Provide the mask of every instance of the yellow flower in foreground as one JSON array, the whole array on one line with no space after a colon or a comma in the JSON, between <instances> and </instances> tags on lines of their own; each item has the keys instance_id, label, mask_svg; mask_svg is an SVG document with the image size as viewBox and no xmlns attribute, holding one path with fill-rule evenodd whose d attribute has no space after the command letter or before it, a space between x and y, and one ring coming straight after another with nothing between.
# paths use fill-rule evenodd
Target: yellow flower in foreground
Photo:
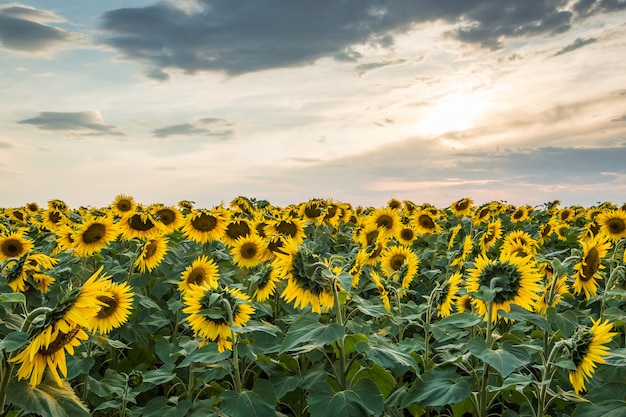
<instances>
[{"instance_id":1,"label":"yellow flower in foreground","mask_svg":"<svg viewBox=\"0 0 626 417\"><path fill-rule=\"evenodd\" d=\"M72 235L72 246L75 252L78 256L87 257L95 253L98 253L116 239L119 234L119 228L113 221L105 217L98 217L85 221Z\"/></svg>"},{"instance_id":2,"label":"yellow flower in foreground","mask_svg":"<svg viewBox=\"0 0 626 417\"><path fill-rule=\"evenodd\" d=\"M626 211L621 209L604 212L596 216L596 221L599 226L601 231L609 237L612 241L616 241L626 237Z\"/></svg>"},{"instance_id":3,"label":"yellow flower in foreground","mask_svg":"<svg viewBox=\"0 0 626 417\"><path fill-rule=\"evenodd\" d=\"M164 236L156 236L156 237L148 239L141 249L141 252L135 261L134 266L139 268L142 273L150 272L156 268L163 260L168 249L168 238Z\"/></svg>"},{"instance_id":4,"label":"yellow flower in foreground","mask_svg":"<svg viewBox=\"0 0 626 417\"><path fill-rule=\"evenodd\" d=\"M606 363L603 357L609 354L610 348L606 346L617 333L609 331L614 327L607 320L600 324L600 318L596 321L592 320L593 325L590 329L586 326L579 328L572 338L571 358L574 363L576 370L569 371L569 379L574 389L577 394L585 390L585 384L592 376L598 363Z\"/></svg>"},{"instance_id":5,"label":"yellow flower in foreground","mask_svg":"<svg viewBox=\"0 0 626 417\"><path fill-rule=\"evenodd\" d=\"M27 346L18 354L8 361L21 364L17 372L17 376L18 380L29 379L30 386L34 387L41 383L46 367L50 370L50 373L59 386L63 386L61 376L67 376L67 369L65 351L73 355L75 347L80 345L80 340L87 340L88 336L80 325L76 324L73 325L65 331L61 331L55 323L48 326L35 336Z\"/></svg>"},{"instance_id":6,"label":"yellow flower in foreground","mask_svg":"<svg viewBox=\"0 0 626 417\"><path fill-rule=\"evenodd\" d=\"M458 297L457 295L459 291L462 278L461 273L457 272L452 274L439 289L438 293L436 293L436 298L435 303L437 307L439 317L446 317L450 315Z\"/></svg>"},{"instance_id":7,"label":"yellow flower in foreground","mask_svg":"<svg viewBox=\"0 0 626 417\"><path fill-rule=\"evenodd\" d=\"M384 275L388 278L401 283L401 288L408 289L411 283L418 272L419 260L416 254L409 248L403 245L393 245L386 248L381 255L381 265Z\"/></svg>"},{"instance_id":8,"label":"yellow flower in foreground","mask_svg":"<svg viewBox=\"0 0 626 417\"><path fill-rule=\"evenodd\" d=\"M130 286L126 283L121 283L109 282L107 286L103 289L103 293L97 296L98 301L102 303L95 316L90 317L89 322L89 330L92 332L98 332L102 334L107 334L114 328L118 328L127 321L131 313L134 295Z\"/></svg>"},{"instance_id":9,"label":"yellow flower in foreground","mask_svg":"<svg viewBox=\"0 0 626 417\"><path fill-rule=\"evenodd\" d=\"M574 266L576 273L574 277L575 280L572 286L574 294L578 295L584 292L586 298L588 299L597 294L597 279L603 279L598 270L605 268L601 263L602 258L606 255L611 245L604 235L597 235L591 239L580 242L583 248L583 254L579 263Z\"/></svg>"},{"instance_id":10,"label":"yellow flower in foreground","mask_svg":"<svg viewBox=\"0 0 626 417\"><path fill-rule=\"evenodd\" d=\"M178 285L178 289L182 294L196 286L206 286L210 288L218 288L219 272L218 266L213 259L209 259L205 254L192 262L181 275L181 280Z\"/></svg>"},{"instance_id":11,"label":"yellow flower in foreground","mask_svg":"<svg viewBox=\"0 0 626 417\"><path fill-rule=\"evenodd\" d=\"M22 234L17 231L6 236L0 236L0 262L12 258L19 258L32 250L34 246L33 242L26 238L22 237Z\"/></svg>"},{"instance_id":12,"label":"yellow flower in foreground","mask_svg":"<svg viewBox=\"0 0 626 417\"><path fill-rule=\"evenodd\" d=\"M267 244L265 240L257 235L253 234L252 234L238 238L230 249L230 253L233 258L234 263L241 268L252 268L258 265L266 254Z\"/></svg>"},{"instance_id":13,"label":"yellow flower in foreground","mask_svg":"<svg viewBox=\"0 0 626 417\"><path fill-rule=\"evenodd\" d=\"M495 322L498 317L498 310L509 312L513 303L527 310L532 311L539 296L538 294L542 289L540 285L541 277L535 266L535 262L532 257L524 258L502 253L498 259L492 260L481 254L476 257L474 263L475 267L468 270L469 275L466 288L470 294L478 292L481 285L489 288L492 284L497 291L493 302L491 320ZM483 316L486 322L489 307L489 303L474 296L473 302L477 313Z\"/></svg>"},{"instance_id":14,"label":"yellow flower in foreground","mask_svg":"<svg viewBox=\"0 0 626 417\"><path fill-rule=\"evenodd\" d=\"M231 348L232 338L230 317L232 317L232 326L244 327L256 310L249 304L250 298L237 289L233 288L217 289L204 286L195 286L184 294L183 300L185 307L182 311L189 315L187 319L196 336L204 339L208 342L218 342L218 350L223 351ZM231 316L227 313L230 307ZM224 343L230 341L231 343Z\"/></svg>"}]
</instances>

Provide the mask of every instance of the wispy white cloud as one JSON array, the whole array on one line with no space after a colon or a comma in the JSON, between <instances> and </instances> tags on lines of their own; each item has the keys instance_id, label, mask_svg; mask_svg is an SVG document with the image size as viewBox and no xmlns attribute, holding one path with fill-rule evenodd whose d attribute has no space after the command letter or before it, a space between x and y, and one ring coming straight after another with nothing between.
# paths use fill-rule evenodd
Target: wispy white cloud
<instances>
[{"instance_id":1,"label":"wispy white cloud","mask_svg":"<svg viewBox=\"0 0 626 417\"><path fill-rule=\"evenodd\" d=\"M108 135L115 136L122 136L124 135L116 126L105 124L99 112L93 111L71 112L56 112L44 111L35 117L19 121L18 124L28 124L33 125L42 130L62 132L65 136L72 137L83 137Z\"/></svg>"}]
</instances>

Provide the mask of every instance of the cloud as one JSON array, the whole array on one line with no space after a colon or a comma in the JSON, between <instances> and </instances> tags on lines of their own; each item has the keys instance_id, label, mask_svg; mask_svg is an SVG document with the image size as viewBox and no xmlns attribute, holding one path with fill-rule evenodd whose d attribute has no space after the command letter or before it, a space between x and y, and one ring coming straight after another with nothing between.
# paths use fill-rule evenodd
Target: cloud
<instances>
[{"instance_id":1,"label":"cloud","mask_svg":"<svg viewBox=\"0 0 626 417\"><path fill-rule=\"evenodd\" d=\"M177 124L155 129L151 132L155 137L164 138L172 136L196 136L213 137L223 139L229 139L233 137L235 133L235 130L229 128L233 124L222 118L203 118L196 122ZM217 125L217 128L207 128L206 125Z\"/></svg>"},{"instance_id":2,"label":"cloud","mask_svg":"<svg viewBox=\"0 0 626 417\"><path fill-rule=\"evenodd\" d=\"M355 67L356 72L360 75L372 70L388 66L395 65L399 65L404 63L408 60L402 59L398 59L394 60L387 60L383 61L360 64Z\"/></svg>"},{"instance_id":3,"label":"cloud","mask_svg":"<svg viewBox=\"0 0 626 417\"><path fill-rule=\"evenodd\" d=\"M81 38L76 34L48 25L49 22L64 22L62 18L51 12L17 4L0 5L0 44L6 49L13 51L29 53L47 53L52 52L77 41Z\"/></svg>"},{"instance_id":4,"label":"cloud","mask_svg":"<svg viewBox=\"0 0 626 417\"><path fill-rule=\"evenodd\" d=\"M118 130L116 126L105 124L99 112L93 111L85 111L81 112L40 112L39 116L17 122L20 124L30 124L35 126L42 130L63 132L65 136L72 137L104 136L108 135L119 136L124 136L124 134Z\"/></svg>"},{"instance_id":5,"label":"cloud","mask_svg":"<svg viewBox=\"0 0 626 417\"><path fill-rule=\"evenodd\" d=\"M0 149L9 149L14 147L14 144L10 143L12 142L0 141Z\"/></svg>"},{"instance_id":6,"label":"cloud","mask_svg":"<svg viewBox=\"0 0 626 417\"><path fill-rule=\"evenodd\" d=\"M622 0L579 0L573 4L572 9L580 18L586 18L599 13L607 13L626 10L626 3Z\"/></svg>"},{"instance_id":7,"label":"cloud","mask_svg":"<svg viewBox=\"0 0 626 417\"><path fill-rule=\"evenodd\" d=\"M598 39L594 37L590 38L584 39L578 37L575 41L568 45L563 48L554 54L554 56L562 55L563 54L574 51L575 50L583 47L592 43L594 43L598 41Z\"/></svg>"},{"instance_id":8,"label":"cloud","mask_svg":"<svg viewBox=\"0 0 626 417\"><path fill-rule=\"evenodd\" d=\"M626 122L626 114L623 114L622 116L611 119L612 122Z\"/></svg>"},{"instance_id":9,"label":"cloud","mask_svg":"<svg viewBox=\"0 0 626 417\"><path fill-rule=\"evenodd\" d=\"M261 70L308 65L326 56L345 62L358 62L363 56L356 48L362 44L387 49L394 45L395 36L409 32L419 23L443 21L457 26L447 34L463 42L487 48L502 48L506 39L533 36L549 36L567 31L577 16L574 11L564 9L565 1L537 0L493 0L416 2L412 0L398 0L387 2L375 0L321 0L310 3L287 1L261 0L242 2L227 0L197 0L194 7L187 7L189 2L162 1L145 7L123 8L108 11L101 16L100 27L103 31L102 41L119 52L122 58L142 63L148 76L158 80L168 80L168 71L177 70L190 74L206 71L222 72L232 76ZM620 8L607 6L605 1L598 7L606 12ZM587 9L580 6L580 13L587 13Z\"/></svg>"}]
</instances>

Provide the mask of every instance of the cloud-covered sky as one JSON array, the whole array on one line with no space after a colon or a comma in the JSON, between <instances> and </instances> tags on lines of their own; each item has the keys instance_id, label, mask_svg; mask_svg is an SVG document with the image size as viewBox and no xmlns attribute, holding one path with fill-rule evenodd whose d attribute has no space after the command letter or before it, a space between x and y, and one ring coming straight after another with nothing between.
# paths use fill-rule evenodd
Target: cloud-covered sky
<instances>
[{"instance_id":1,"label":"cloud-covered sky","mask_svg":"<svg viewBox=\"0 0 626 417\"><path fill-rule=\"evenodd\" d=\"M285 205L323 197L357 205L382 206L392 197L444 207L465 196L479 203L498 199L514 204L540 204L558 199L564 205L626 202L626 0L358 0L299 2L288 0L44 1L0 3L0 206L10 207L57 198L73 206L106 206L119 194L131 195L140 202L174 204L184 198L206 208L242 195Z\"/></svg>"}]
</instances>

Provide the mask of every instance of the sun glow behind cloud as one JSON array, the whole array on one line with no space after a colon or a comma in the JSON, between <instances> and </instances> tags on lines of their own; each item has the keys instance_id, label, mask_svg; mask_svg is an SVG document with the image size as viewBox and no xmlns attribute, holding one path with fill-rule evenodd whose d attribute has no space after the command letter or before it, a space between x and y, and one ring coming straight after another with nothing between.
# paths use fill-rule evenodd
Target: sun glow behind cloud
<instances>
[{"instance_id":1,"label":"sun glow behind cloud","mask_svg":"<svg viewBox=\"0 0 626 417\"><path fill-rule=\"evenodd\" d=\"M459 89L438 99L431 108L426 109L423 116L416 126L418 134L432 135L434 136L454 131L460 131L469 129L473 127L476 120L483 116L490 107L490 102L487 93L464 88L465 89Z\"/></svg>"}]
</instances>

